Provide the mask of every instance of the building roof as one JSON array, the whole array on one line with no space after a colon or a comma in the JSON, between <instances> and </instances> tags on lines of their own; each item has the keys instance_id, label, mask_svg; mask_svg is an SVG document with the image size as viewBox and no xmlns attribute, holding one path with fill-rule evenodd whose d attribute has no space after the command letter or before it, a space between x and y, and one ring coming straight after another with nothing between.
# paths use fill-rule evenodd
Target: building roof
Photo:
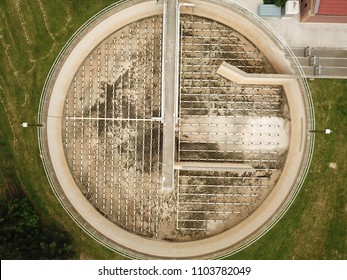
<instances>
[{"instance_id":1,"label":"building roof","mask_svg":"<svg viewBox=\"0 0 347 280\"><path fill-rule=\"evenodd\" d=\"M258 11L258 15L263 18L273 17L277 17L280 18L282 14L281 12L281 8L277 6L268 4L260 5Z\"/></svg>"},{"instance_id":2,"label":"building roof","mask_svg":"<svg viewBox=\"0 0 347 280\"><path fill-rule=\"evenodd\" d=\"M347 0L318 0L319 4L318 10L317 14L322 15L341 16L347 16Z\"/></svg>"}]
</instances>

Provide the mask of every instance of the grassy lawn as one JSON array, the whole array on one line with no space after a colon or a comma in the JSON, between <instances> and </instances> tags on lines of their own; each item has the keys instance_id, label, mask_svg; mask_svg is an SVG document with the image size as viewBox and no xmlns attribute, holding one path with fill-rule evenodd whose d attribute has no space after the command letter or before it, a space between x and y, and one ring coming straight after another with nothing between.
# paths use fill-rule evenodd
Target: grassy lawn
<instances>
[{"instance_id":1,"label":"grassy lawn","mask_svg":"<svg viewBox=\"0 0 347 280\"><path fill-rule=\"evenodd\" d=\"M316 120L316 129L321 130L328 128L332 129L333 133L329 135L321 134L316 134L315 148L311 167L305 182L297 198L289 210L276 226L257 242L241 252L232 256L233 259L346 259L346 220L345 216L346 206L346 185L347 171L346 154L347 132L347 80L320 80L309 81L315 106ZM329 167L329 163L336 163L336 169Z\"/></svg>"},{"instance_id":2,"label":"grassy lawn","mask_svg":"<svg viewBox=\"0 0 347 280\"><path fill-rule=\"evenodd\" d=\"M19 126L24 121L35 123L42 87L49 70L60 50L71 35L90 17L106 6L114 2L113 0L40 0L36 1L26 0L15 1L9 0L0 0L0 180L0 197L15 195L16 192L23 192L35 207L46 226L57 226L69 235L76 250L76 259L120 259L124 258L100 245L87 235L70 219L56 199L48 183L40 160L37 139L37 132L35 128L24 129ZM266 235L256 243L231 258L240 259L346 259L346 230L345 207L346 203L345 182L347 175L346 157L347 123L347 81L325 80L310 81L314 99L318 129L330 128L335 132L330 135L317 135L315 151L311 169L299 196L283 219ZM331 162L336 164L336 170L329 167Z\"/></svg>"},{"instance_id":3,"label":"grassy lawn","mask_svg":"<svg viewBox=\"0 0 347 280\"><path fill-rule=\"evenodd\" d=\"M25 0L17 1L5 0L0 2L0 69L0 184L1 196L9 196L8 188L24 192L39 213L44 223L49 226L54 225L71 235L73 245L76 249L76 258L109 259L118 259L122 257L105 248L88 236L73 222L60 205L52 192L45 175L39 155L36 128L24 129L19 126L24 121L35 124L42 87L49 70L60 50L71 35L88 19L97 12L115 1L76 1L64 0L60 1L46 0L35 1Z\"/></svg>"}]
</instances>

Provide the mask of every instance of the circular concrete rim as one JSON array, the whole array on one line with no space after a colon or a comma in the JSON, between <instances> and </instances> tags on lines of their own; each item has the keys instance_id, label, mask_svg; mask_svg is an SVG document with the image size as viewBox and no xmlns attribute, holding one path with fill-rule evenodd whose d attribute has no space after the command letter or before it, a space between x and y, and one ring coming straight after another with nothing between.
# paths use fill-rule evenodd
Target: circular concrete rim
<instances>
[{"instance_id":1,"label":"circular concrete rim","mask_svg":"<svg viewBox=\"0 0 347 280\"><path fill-rule=\"evenodd\" d=\"M157 4L153 1L136 1L127 2L104 11L94 20L79 30L73 40L68 43L52 68L45 85L39 110L39 119L45 126L39 129L39 144L44 166L52 187L59 200L70 215L87 233L107 247L128 256L139 258L167 258L172 259L213 258L234 252L257 239L273 225L289 206L299 189L306 174L310 161L314 140L307 131L314 126L309 93L304 91L300 76L298 76L296 90L300 89L300 95L286 92L291 114L291 130L290 145L286 164L280 178L271 194L255 212L236 226L222 233L212 237L196 241L184 242L167 242L150 240L128 232L115 225L100 214L92 207L82 194L73 179L65 158L62 141L62 117L65 94L68 90L73 75L89 52L101 41L116 30L129 23L148 16L162 13L162 6ZM254 19L237 5L216 0L207 1L192 0L188 1L195 4L194 14L214 19L235 29L252 41L267 57L278 73L287 74L293 74L289 63L285 56L285 50L278 48L281 44L274 36L270 37L265 28L259 28L260 20Z\"/></svg>"}]
</instances>

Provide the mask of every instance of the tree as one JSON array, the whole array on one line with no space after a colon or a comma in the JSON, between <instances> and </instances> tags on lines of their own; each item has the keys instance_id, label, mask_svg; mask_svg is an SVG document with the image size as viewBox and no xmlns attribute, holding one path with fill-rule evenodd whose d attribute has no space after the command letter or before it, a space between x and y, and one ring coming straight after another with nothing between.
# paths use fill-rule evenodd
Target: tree
<instances>
[{"instance_id":1,"label":"tree","mask_svg":"<svg viewBox=\"0 0 347 280\"><path fill-rule=\"evenodd\" d=\"M275 0L275 3L274 4L279 7L282 7L286 5L284 4L288 1L286 0Z\"/></svg>"},{"instance_id":2,"label":"tree","mask_svg":"<svg viewBox=\"0 0 347 280\"><path fill-rule=\"evenodd\" d=\"M19 198L6 202L0 200L0 255L1 259L68 259L73 257L74 251L66 234L59 230L43 226L38 215L30 204L27 199L17 199Z\"/></svg>"},{"instance_id":3,"label":"tree","mask_svg":"<svg viewBox=\"0 0 347 280\"><path fill-rule=\"evenodd\" d=\"M287 1L288 0L264 0L264 2L263 0L264 4L273 4L279 7L283 7Z\"/></svg>"}]
</instances>

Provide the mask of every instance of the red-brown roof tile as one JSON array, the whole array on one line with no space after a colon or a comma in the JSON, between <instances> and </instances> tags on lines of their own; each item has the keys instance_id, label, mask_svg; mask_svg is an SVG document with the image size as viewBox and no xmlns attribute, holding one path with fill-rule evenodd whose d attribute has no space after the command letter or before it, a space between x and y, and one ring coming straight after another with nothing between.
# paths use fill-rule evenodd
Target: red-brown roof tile
<instances>
[{"instance_id":1,"label":"red-brown roof tile","mask_svg":"<svg viewBox=\"0 0 347 280\"><path fill-rule=\"evenodd\" d=\"M347 0L321 0L320 3L317 14L322 15L328 15L343 16L347 16Z\"/></svg>"}]
</instances>

